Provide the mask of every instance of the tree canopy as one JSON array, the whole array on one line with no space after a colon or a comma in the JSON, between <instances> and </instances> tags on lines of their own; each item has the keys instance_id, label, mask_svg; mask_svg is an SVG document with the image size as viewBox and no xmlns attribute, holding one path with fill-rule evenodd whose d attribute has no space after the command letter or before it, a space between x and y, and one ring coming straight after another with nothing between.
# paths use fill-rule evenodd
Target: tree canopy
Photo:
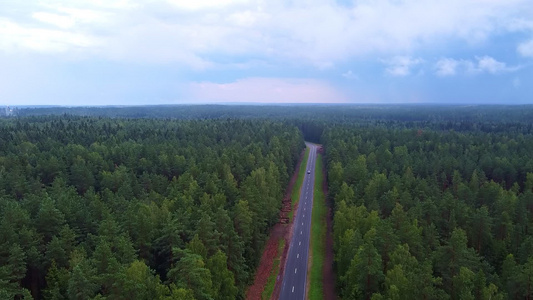
<instances>
[{"instance_id":1,"label":"tree canopy","mask_svg":"<svg viewBox=\"0 0 533 300\"><path fill-rule=\"evenodd\" d=\"M327 127L322 137L328 162L329 195L334 204L334 252L339 291L343 299L521 299L533 297L532 278L529 274L533 255L533 192L532 188L533 170L533 136L511 128L507 131L471 130L471 126L464 130L443 130L439 121L423 129L405 128L401 121L383 126L368 126L355 123ZM483 127L486 123L475 126Z\"/></svg>"},{"instance_id":2,"label":"tree canopy","mask_svg":"<svg viewBox=\"0 0 533 300\"><path fill-rule=\"evenodd\" d=\"M43 116L0 120L0 284L1 298L28 298L45 299L241 299L254 273L270 226L278 221L282 195L304 146L302 133L294 125L274 121L216 120L198 120L114 119L94 117Z\"/></svg>"}]
</instances>

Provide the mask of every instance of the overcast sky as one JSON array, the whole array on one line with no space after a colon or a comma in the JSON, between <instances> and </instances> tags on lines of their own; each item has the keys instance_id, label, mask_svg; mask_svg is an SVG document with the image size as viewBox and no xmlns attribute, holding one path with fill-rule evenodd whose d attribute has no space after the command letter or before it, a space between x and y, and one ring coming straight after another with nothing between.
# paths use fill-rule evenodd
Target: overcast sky
<instances>
[{"instance_id":1,"label":"overcast sky","mask_svg":"<svg viewBox=\"0 0 533 300\"><path fill-rule=\"evenodd\" d=\"M533 4L531 0L220 0L117 0L0 0L0 105L23 105L46 104L73 105L206 103L237 102L300 103L334 102L361 103L533 103Z\"/></svg>"}]
</instances>

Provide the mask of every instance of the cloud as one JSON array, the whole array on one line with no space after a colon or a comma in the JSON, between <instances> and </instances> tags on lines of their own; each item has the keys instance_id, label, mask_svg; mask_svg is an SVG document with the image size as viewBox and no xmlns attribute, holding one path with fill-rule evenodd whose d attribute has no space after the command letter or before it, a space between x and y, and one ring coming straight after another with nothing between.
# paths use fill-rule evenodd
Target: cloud
<instances>
[{"instance_id":1,"label":"cloud","mask_svg":"<svg viewBox=\"0 0 533 300\"><path fill-rule=\"evenodd\" d=\"M533 39L526 42L520 44L517 49L519 53L523 56L528 57L533 57Z\"/></svg>"},{"instance_id":2,"label":"cloud","mask_svg":"<svg viewBox=\"0 0 533 300\"><path fill-rule=\"evenodd\" d=\"M443 58L437 61L434 66L435 74L442 77L455 75L459 72L473 75L482 73L497 74L513 72L519 70L522 66L509 66L505 63L497 60L487 55L479 57L475 56L475 60L458 60L451 58Z\"/></svg>"},{"instance_id":3,"label":"cloud","mask_svg":"<svg viewBox=\"0 0 533 300\"><path fill-rule=\"evenodd\" d=\"M190 10L197 10L214 9L212 8L218 9L222 7L227 6L238 4L244 4L250 1L245 0L196 0L192 1L188 0L166 0L171 4L181 9Z\"/></svg>"},{"instance_id":4,"label":"cloud","mask_svg":"<svg viewBox=\"0 0 533 300\"><path fill-rule=\"evenodd\" d=\"M387 65L386 72L393 76L402 77L410 75L412 68L417 65L423 63L423 60L419 58L414 59L408 56L396 56L388 60L382 60L383 63Z\"/></svg>"},{"instance_id":5,"label":"cloud","mask_svg":"<svg viewBox=\"0 0 533 300\"><path fill-rule=\"evenodd\" d=\"M448 58L443 58L445 59L441 59L435 64L436 74L440 76L451 76L456 74L456 70L460 63L460 62L454 59Z\"/></svg>"},{"instance_id":6,"label":"cloud","mask_svg":"<svg viewBox=\"0 0 533 300\"><path fill-rule=\"evenodd\" d=\"M405 53L410 53L447 42L466 42L473 44L482 42L496 33L530 29L529 0L497 1L493 0L403 1L390 0L356 1L349 5L341 5L329 0L306 1L260 0L156 0L150 1L56 0L52 2L31 2L9 1L0 13L2 20L24 34L10 33L0 27L0 39L9 41L0 43L0 49L10 48L15 44L23 50L63 54L67 51L76 51L90 57L140 63L178 63L199 69L216 65L214 57L221 54L232 57L251 57L274 61L279 65L310 65L320 68L330 68L347 60L377 54L385 57ZM409 69L390 69L399 77ZM520 52L529 53L527 43ZM43 47L35 46L35 36L39 42ZM42 30L56 30L42 34ZM80 50L80 41L84 41Z\"/></svg>"},{"instance_id":7,"label":"cloud","mask_svg":"<svg viewBox=\"0 0 533 300\"><path fill-rule=\"evenodd\" d=\"M352 80L359 79L359 76L355 74L350 70L342 74L342 75L344 78Z\"/></svg>"},{"instance_id":8,"label":"cloud","mask_svg":"<svg viewBox=\"0 0 533 300\"><path fill-rule=\"evenodd\" d=\"M97 46L100 42L95 37L78 33L59 30L20 26L19 24L4 19L0 19L0 50L4 50L5 52L16 53L23 51L33 51L43 53L62 53L68 51L75 51L84 48L89 48Z\"/></svg>"},{"instance_id":9,"label":"cloud","mask_svg":"<svg viewBox=\"0 0 533 300\"><path fill-rule=\"evenodd\" d=\"M214 103L249 103L253 102L266 103L338 103L347 102L347 98L344 94L325 82L312 79L290 79L268 78L247 78L228 83L200 82L191 83L189 90L191 102Z\"/></svg>"},{"instance_id":10,"label":"cloud","mask_svg":"<svg viewBox=\"0 0 533 300\"><path fill-rule=\"evenodd\" d=\"M505 63L501 62L498 61L491 57L487 56L482 56L484 57L475 57L478 62L478 69L479 71L494 74L507 71L512 71L513 68L511 68L507 67Z\"/></svg>"},{"instance_id":11,"label":"cloud","mask_svg":"<svg viewBox=\"0 0 533 300\"><path fill-rule=\"evenodd\" d=\"M32 14L33 18L43 22L45 23L49 23L61 28L66 29L71 28L74 24L75 22L73 18L69 16L66 16L55 14L44 12L37 12Z\"/></svg>"}]
</instances>

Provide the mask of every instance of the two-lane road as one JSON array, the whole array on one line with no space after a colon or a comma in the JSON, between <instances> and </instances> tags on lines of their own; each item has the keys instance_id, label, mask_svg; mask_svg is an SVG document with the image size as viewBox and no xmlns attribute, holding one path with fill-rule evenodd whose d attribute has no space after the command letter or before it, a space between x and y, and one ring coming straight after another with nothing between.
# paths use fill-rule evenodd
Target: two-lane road
<instances>
[{"instance_id":1,"label":"two-lane road","mask_svg":"<svg viewBox=\"0 0 533 300\"><path fill-rule=\"evenodd\" d=\"M280 299L285 300L294 300L305 299L306 295L306 287L308 258L310 235L312 207L313 205L313 196L315 176L315 170L317 146L313 144L305 143L310 149L304 180L302 185L297 214L294 220L293 227L293 233L286 262L281 290Z\"/></svg>"}]
</instances>

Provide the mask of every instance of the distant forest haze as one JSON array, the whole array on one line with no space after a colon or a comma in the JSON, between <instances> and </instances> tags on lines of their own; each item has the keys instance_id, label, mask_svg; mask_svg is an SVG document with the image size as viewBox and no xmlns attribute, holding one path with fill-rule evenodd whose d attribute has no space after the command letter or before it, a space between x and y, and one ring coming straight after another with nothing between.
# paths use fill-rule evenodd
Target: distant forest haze
<instances>
[{"instance_id":1,"label":"distant forest haze","mask_svg":"<svg viewBox=\"0 0 533 300\"><path fill-rule=\"evenodd\" d=\"M533 106L361 105L356 106L326 105L249 106L209 105L202 106L76 107L16 108L15 115L0 117L0 299L243 299L260 259L270 228L278 221L283 193L305 147L304 140L322 144L333 216L333 246L337 293L341 299L533 299Z\"/></svg>"}]
</instances>

